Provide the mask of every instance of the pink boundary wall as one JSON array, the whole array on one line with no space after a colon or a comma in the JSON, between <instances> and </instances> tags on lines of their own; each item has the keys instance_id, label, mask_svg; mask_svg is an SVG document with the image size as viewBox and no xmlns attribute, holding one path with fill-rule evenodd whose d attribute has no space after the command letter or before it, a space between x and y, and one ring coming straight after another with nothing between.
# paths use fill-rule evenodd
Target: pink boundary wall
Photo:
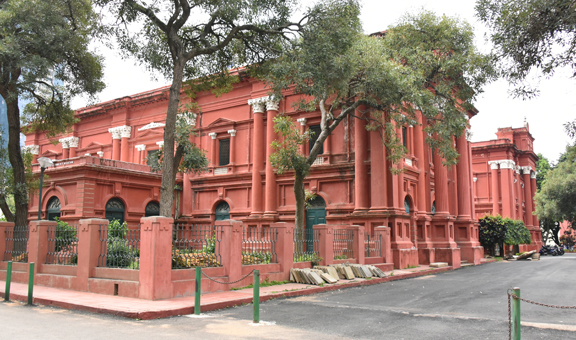
<instances>
[{"instance_id":1,"label":"pink boundary wall","mask_svg":"<svg viewBox=\"0 0 576 340\"><path fill-rule=\"evenodd\" d=\"M54 249L49 249L48 230L56 226L56 222L43 220L30 222L28 248L28 262L35 262L35 283L39 285L104 294L155 300L194 294L195 278L194 268L184 269L172 269L172 238L173 218L155 216L141 219L140 230L140 254L139 269L130 269L97 267L102 245L100 234L102 226L108 226L108 219L84 219L79 221L78 232L78 260L76 266L66 265L46 264L47 254ZM204 268L201 286L203 291L220 291L248 285L253 281L252 269L260 270L262 280L289 280L290 268L311 268L310 262L294 263L294 225L290 223L273 223L269 226L277 231L276 251L277 263L254 265L242 265L242 237L243 223L238 220L217 221L222 228L220 251L222 267ZM390 227L375 227L375 236L381 236L382 256L372 257L365 257L364 227L355 225L318 225L313 228L320 231L320 255L323 259L323 264L341 263L346 262L376 265L384 270L393 270L392 253L390 247ZM334 260L334 232L337 229L353 230L354 240L352 244L353 258L342 260ZM13 263L13 281L27 283L28 263ZM0 222L0 256L4 256L7 244L6 233L14 228L13 223ZM0 261L0 280L5 280L7 261ZM232 284L221 284L207 278L206 275L219 282L228 282L239 281Z\"/></svg>"}]
</instances>

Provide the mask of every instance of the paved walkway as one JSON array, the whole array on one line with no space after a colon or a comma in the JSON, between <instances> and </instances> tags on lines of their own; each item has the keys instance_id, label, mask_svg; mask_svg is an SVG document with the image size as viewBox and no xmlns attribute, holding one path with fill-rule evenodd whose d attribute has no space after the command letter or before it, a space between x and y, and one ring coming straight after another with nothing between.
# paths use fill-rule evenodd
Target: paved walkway
<instances>
[{"instance_id":1,"label":"paved walkway","mask_svg":"<svg viewBox=\"0 0 576 340\"><path fill-rule=\"evenodd\" d=\"M49 306L122 316L137 319L153 319L194 313L194 296L180 297L155 301L91 293L40 286L34 286L34 303ZM423 265L416 268L386 272L388 277L368 279L341 280L335 284L326 284L322 287L317 286L293 283L260 288L260 301L265 301L270 299L308 295L322 292L366 285L370 285L448 271L453 267L433 268ZM244 304L253 302L253 288L246 289L202 294L201 299L201 311L210 311ZM10 300L27 302L27 284L12 283L10 291ZM4 297L5 282L0 280L0 297Z\"/></svg>"}]
</instances>

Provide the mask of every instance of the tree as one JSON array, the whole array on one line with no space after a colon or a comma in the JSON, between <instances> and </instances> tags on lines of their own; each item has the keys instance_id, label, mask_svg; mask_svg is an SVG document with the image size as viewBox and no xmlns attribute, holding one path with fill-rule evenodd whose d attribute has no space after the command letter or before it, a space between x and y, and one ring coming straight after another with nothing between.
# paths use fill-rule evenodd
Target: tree
<instances>
[{"instance_id":1,"label":"tree","mask_svg":"<svg viewBox=\"0 0 576 340\"><path fill-rule=\"evenodd\" d=\"M543 184L547 174L551 169L551 164L550 166L549 160L540 153L537 154L538 160L536 163L536 177L537 191L539 192Z\"/></svg>"},{"instance_id":2,"label":"tree","mask_svg":"<svg viewBox=\"0 0 576 340\"><path fill-rule=\"evenodd\" d=\"M98 18L92 9L90 0L0 0L0 95L6 100L9 129L8 144L8 154L13 176L12 190L15 204L14 222L19 226L27 226L28 199L25 164L20 148L21 118L29 130L45 130L50 137L66 130L70 124L74 122L74 114L69 105L70 98L81 93L94 94L103 88L101 62L100 58L88 50L89 37L99 28L95 25ZM31 100L21 115L18 105L20 99Z\"/></svg>"},{"instance_id":3,"label":"tree","mask_svg":"<svg viewBox=\"0 0 576 340\"><path fill-rule=\"evenodd\" d=\"M160 206L160 216L172 216L175 176L180 163L174 149L176 120L183 83L183 79L195 79L204 75L225 74L231 65L239 66L256 64L269 58L277 56L287 35L293 34L306 24L306 21L322 16L321 12L311 9L300 22L290 22L290 17L297 6L296 0L229 0L225 1L171 0L150 1L146 0L95 0L98 4L109 7L119 21L119 25L115 31L121 48L127 55L133 55L150 69L161 71L165 77L171 80L165 125ZM131 24L137 24L140 29L132 35L127 28Z\"/></svg>"},{"instance_id":4,"label":"tree","mask_svg":"<svg viewBox=\"0 0 576 340\"><path fill-rule=\"evenodd\" d=\"M568 0L479 0L476 7L478 17L489 26L491 33L491 39L495 46L496 52L501 62L501 71L511 84L516 86L514 91L517 96L531 97L537 94L537 90L526 84L525 80L532 70L536 70L545 76L551 76L558 67L569 66L573 71L572 77L576 76L576 17L574 13L576 9L576 2Z\"/></svg>"},{"instance_id":5,"label":"tree","mask_svg":"<svg viewBox=\"0 0 576 340\"><path fill-rule=\"evenodd\" d=\"M415 16L407 16L383 34L372 37L364 36L358 19L359 5L351 0L344 8L331 7L328 3L325 11L332 19L304 27L301 39L293 42L293 49L264 67L268 73L267 80L274 89L275 96L279 97L288 90L307 98L297 103L298 110L321 111L321 130L308 156L299 153L297 145L305 143L310 137L309 132L304 135L297 132L290 117L280 115L276 119L275 130L281 137L273 146L276 150L270 160L280 173L294 169L294 188L296 200L296 228L304 229L305 200L304 181L325 140L347 116L366 120L368 129L380 131L391 162L397 162L405 151L396 132L397 127L418 124L419 120L426 122L425 130L427 143L443 156L446 164L456 164L458 155L453 146L453 138L463 134L467 125L466 113L474 110L472 104L484 84L495 76L488 56L479 53L474 49L472 29L468 24L446 17L437 17L428 11Z\"/></svg>"},{"instance_id":6,"label":"tree","mask_svg":"<svg viewBox=\"0 0 576 340\"><path fill-rule=\"evenodd\" d=\"M504 220L500 215L494 216L487 215L479 220L479 240L481 244L485 249L489 249L493 252L495 245L503 243L506 237L507 224Z\"/></svg>"}]
</instances>

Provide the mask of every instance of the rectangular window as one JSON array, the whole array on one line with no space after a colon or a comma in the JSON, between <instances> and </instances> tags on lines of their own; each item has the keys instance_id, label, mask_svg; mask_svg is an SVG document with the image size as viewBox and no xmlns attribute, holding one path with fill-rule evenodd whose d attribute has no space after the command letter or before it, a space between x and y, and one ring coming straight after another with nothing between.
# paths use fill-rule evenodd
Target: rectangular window
<instances>
[{"instance_id":1,"label":"rectangular window","mask_svg":"<svg viewBox=\"0 0 576 340\"><path fill-rule=\"evenodd\" d=\"M219 166L229 165L230 161L230 139L221 139L219 142Z\"/></svg>"},{"instance_id":2,"label":"rectangular window","mask_svg":"<svg viewBox=\"0 0 576 340\"><path fill-rule=\"evenodd\" d=\"M319 136L321 132L321 128L320 125L314 125L309 127L311 134L309 142L309 152L311 151ZM324 153L323 146L324 148L323 144L318 154L322 154Z\"/></svg>"},{"instance_id":3,"label":"rectangular window","mask_svg":"<svg viewBox=\"0 0 576 340\"><path fill-rule=\"evenodd\" d=\"M408 148L408 144L407 129L406 127L402 127L402 138L403 146L407 148Z\"/></svg>"}]
</instances>

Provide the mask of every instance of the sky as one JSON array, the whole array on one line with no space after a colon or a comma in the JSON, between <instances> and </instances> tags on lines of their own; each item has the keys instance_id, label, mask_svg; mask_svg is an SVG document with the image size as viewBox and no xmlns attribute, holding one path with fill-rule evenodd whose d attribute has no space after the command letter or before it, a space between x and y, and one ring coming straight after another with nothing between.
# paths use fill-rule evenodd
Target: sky
<instances>
[{"instance_id":1,"label":"sky","mask_svg":"<svg viewBox=\"0 0 576 340\"><path fill-rule=\"evenodd\" d=\"M575 118L576 104L576 96L572 95L576 86L576 80L570 78L568 71L560 70L552 78L539 80L540 97L529 100L515 99L508 95L510 88L505 80L499 80L486 86L475 104L479 112L471 121L472 141L482 141L496 139L496 132L498 127L522 127L526 118L531 133L535 140L534 144L535 152L542 154L554 163L570 141L563 129L564 123ZM409 0L397 1L375 0L364 0L361 15L364 31L370 33L384 30L390 25L396 23L401 16L408 12L417 12L423 8L434 12L439 15L457 17L470 23L474 28L476 37L475 42L479 50L485 52L490 51L491 46L485 37L487 28L474 17L475 0L460 0L456 1L442 0ZM152 74L133 59L122 60L117 51L100 46L94 46L105 58L105 70L104 80L107 87L98 97L98 102L106 101L168 85L169 81L157 74ZM77 98L72 103L73 108L79 108L88 105L85 98Z\"/></svg>"}]
</instances>

